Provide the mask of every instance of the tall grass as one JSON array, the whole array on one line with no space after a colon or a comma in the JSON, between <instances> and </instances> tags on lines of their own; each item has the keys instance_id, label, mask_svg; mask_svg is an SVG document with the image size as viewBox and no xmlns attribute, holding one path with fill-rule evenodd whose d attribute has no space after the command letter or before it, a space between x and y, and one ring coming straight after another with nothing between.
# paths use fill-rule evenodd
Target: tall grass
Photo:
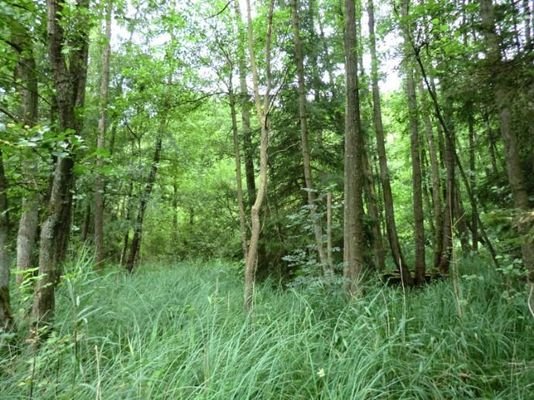
<instances>
[{"instance_id":1,"label":"tall grass","mask_svg":"<svg viewBox=\"0 0 534 400\"><path fill-rule=\"evenodd\" d=\"M132 277L115 270L102 277L91 273L87 265L73 265L59 289L55 332L38 351L22 344L17 354L6 353L0 364L0 399L13 399L279 399L534 399L534 323L529 317L522 293L474 259L462 261L461 299L450 282L439 282L420 290L407 292L397 288L369 285L363 298L348 303L336 287L316 284L306 289L278 290L266 285L258 288L254 313L247 317L242 311L242 287L232 268L221 263L206 265L143 266Z\"/></svg>"}]
</instances>

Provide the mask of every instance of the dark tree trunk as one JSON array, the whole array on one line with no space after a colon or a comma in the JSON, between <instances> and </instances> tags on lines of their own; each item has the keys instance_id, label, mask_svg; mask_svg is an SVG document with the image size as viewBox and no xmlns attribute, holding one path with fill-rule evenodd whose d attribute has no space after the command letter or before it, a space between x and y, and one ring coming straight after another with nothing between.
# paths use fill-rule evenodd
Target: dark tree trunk
<instances>
[{"instance_id":1,"label":"dark tree trunk","mask_svg":"<svg viewBox=\"0 0 534 400\"><path fill-rule=\"evenodd\" d=\"M140 196L140 200L136 219L134 223L134 232L130 248L130 252L126 264L126 269L132 273L138 261L142 239L143 225L146 210L156 179L159 163L161 158L162 144L162 138L164 126L165 124L162 122L156 141L150 170L143 191Z\"/></svg>"}]
</instances>

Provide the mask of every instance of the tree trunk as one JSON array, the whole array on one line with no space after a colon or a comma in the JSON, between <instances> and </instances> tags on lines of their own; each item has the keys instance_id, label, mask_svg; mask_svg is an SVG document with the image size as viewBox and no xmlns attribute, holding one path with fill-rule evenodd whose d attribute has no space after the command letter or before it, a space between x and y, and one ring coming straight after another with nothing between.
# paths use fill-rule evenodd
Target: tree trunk
<instances>
[{"instance_id":1,"label":"tree trunk","mask_svg":"<svg viewBox=\"0 0 534 400\"><path fill-rule=\"evenodd\" d=\"M245 48L247 46L246 33L243 28L240 9L238 0L234 2L238 31L238 66L240 90L240 97L241 115L244 157L245 172L247 191L248 208L252 207L256 194L256 190L254 166L254 151L251 138L252 134L250 120L250 106L249 95L247 85L247 70Z\"/></svg>"},{"instance_id":2,"label":"tree trunk","mask_svg":"<svg viewBox=\"0 0 534 400\"><path fill-rule=\"evenodd\" d=\"M231 74L229 81L229 98L232 126L232 135L234 151L236 182L237 198L239 213L239 221L241 241L243 253L243 259L247 260L247 232L244 200L242 184L241 158L238 132L235 95L233 91L232 80L233 76Z\"/></svg>"},{"instance_id":3,"label":"tree trunk","mask_svg":"<svg viewBox=\"0 0 534 400\"><path fill-rule=\"evenodd\" d=\"M316 193L313 184L310 151L306 94L307 95L304 72L304 62L303 47L300 35L299 9L300 10L299 0L291 0L293 37L298 87L299 120L300 124L301 140L301 147L303 159L303 169L305 181L305 189L307 193L307 200L315 238L315 242L320 263L325 274L333 267L328 264L328 260L324 250L323 235L320 218L317 214L316 201Z\"/></svg>"},{"instance_id":4,"label":"tree trunk","mask_svg":"<svg viewBox=\"0 0 534 400\"><path fill-rule=\"evenodd\" d=\"M344 167L344 252L343 256L344 264L345 289L350 296L358 295L360 291L359 281L363 266L364 257L363 252L364 248L363 231L363 210L362 191L363 187L362 160L362 147L360 120L360 109L358 89L358 69L357 64L358 58L357 51L355 11L355 0L344 0L344 27L345 35L344 40L346 89L345 100L345 144Z\"/></svg>"},{"instance_id":5,"label":"tree trunk","mask_svg":"<svg viewBox=\"0 0 534 400\"><path fill-rule=\"evenodd\" d=\"M34 163L29 162L22 167L25 181L30 183L30 192L22 199L22 209L17 237L17 268L19 272L16 278L18 284L22 284L25 276L25 271L33 265L32 258L35 245L39 220L38 216L40 200L39 187L35 177L37 172ZM19 56L16 72L17 77L25 84L20 86L21 106L20 119L24 126L32 127L37 123L38 115L38 81L36 71L36 65L30 36L23 26L15 24L12 39L18 52Z\"/></svg>"},{"instance_id":6,"label":"tree trunk","mask_svg":"<svg viewBox=\"0 0 534 400\"><path fill-rule=\"evenodd\" d=\"M429 112L425 109L422 114L422 118L424 124L430 162L432 189L432 205L434 221L433 256L433 265L437 266L439 263L443 249L442 234L443 236L443 217L442 194L442 184L441 180L439 154L430 116ZM420 86L420 92L421 98L424 99L425 94L423 86Z\"/></svg>"},{"instance_id":7,"label":"tree trunk","mask_svg":"<svg viewBox=\"0 0 534 400\"><path fill-rule=\"evenodd\" d=\"M387 162L387 158L385 146L385 137L382 118L379 84L378 59L376 45L374 11L373 0L368 0L368 12L369 34L371 58L371 74L372 86L373 108L373 117L380 171L380 177L382 188L384 204L385 220L386 230L393 260L402 278L404 284L408 285L412 283L412 278L409 270L404 258L400 244L396 227L393 198Z\"/></svg>"},{"instance_id":8,"label":"tree trunk","mask_svg":"<svg viewBox=\"0 0 534 400\"><path fill-rule=\"evenodd\" d=\"M246 0L247 12L247 20L248 46L253 80L254 92L254 97L257 115L260 122L261 133L260 140L260 179L255 201L251 209L251 234L245 268L244 301L244 308L246 312L252 311L255 279L255 271L257 263L258 246L260 234L260 213L267 190L268 166L269 124L269 116L271 81L271 52L272 22L274 6L274 0L270 0L268 15L268 25L265 48L266 87L262 105L259 89L259 78L255 52L254 48L255 42L253 30L250 0Z\"/></svg>"},{"instance_id":9,"label":"tree trunk","mask_svg":"<svg viewBox=\"0 0 534 400\"><path fill-rule=\"evenodd\" d=\"M369 161L368 152L366 145L362 143L362 165L364 185L363 190L367 206L368 220L370 224L371 234L371 247L373 251L374 261L375 268L379 271L385 271L385 256L379 211L378 203L371 166Z\"/></svg>"},{"instance_id":10,"label":"tree trunk","mask_svg":"<svg viewBox=\"0 0 534 400\"><path fill-rule=\"evenodd\" d=\"M105 138L107 127L107 113L110 72L111 34L112 4L111 0L108 0L106 6L105 29L104 35L105 40L102 57L100 92L99 114L97 144L97 152L103 152L105 148ZM104 165L104 161L101 154L98 153L96 163L97 173L95 178L94 191L94 228L95 262L97 268L101 267L105 257L104 242L104 193L105 187L104 178L101 171Z\"/></svg>"},{"instance_id":11,"label":"tree trunk","mask_svg":"<svg viewBox=\"0 0 534 400\"><path fill-rule=\"evenodd\" d=\"M477 192L476 167L476 161L475 150L477 146L476 134L474 125L473 108L472 102L470 102L465 106L467 107L468 121L469 154L470 183L471 189L475 194ZM479 239L478 228L478 207L477 202L471 202L471 210L470 227L472 235L471 240L471 247L474 252L478 252L478 243Z\"/></svg>"},{"instance_id":12,"label":"tree trunk","mask_svg":"<svg viewBox=\"0 0 534 400\"><path fill-rule=\"evenodd\" d=\"M443 216L442 249L441 257L437 266L438 270L443 274L448 274L452 255L452 244L453 225L455 222L455 172L455 136L453 130L448 127L444 128L446 137L445 144L445 157L446 177L445 204ZM445 120L451 120L451 117Z\"/></svg>"},{"instance_id":13,"label":"tree trunk","mask_svg":"<svg viewBox=\"0 0 534 400\"><path fill-rule=\"evenodd\" d=\"M422 188L422 176L420 156L420 145L416 90L410 42L411 27L405 23L403 27L404 45L404 61L406 93L408 105L408 111L412 167L412 193L415 239L415 281L419 284L423 283L425 278L425 243L424 220ZM402 17L407 19L410 2L409 4L409 0L403 0L402 5Z\"/></svg>"},{"instance_id":14,"label":"tree trunk","mask_svg":"<svg viewBox=\"0 0 534 400\"><path fill-rule=\"evenodd\" d=\"M126 264L126 269L131 273L135 267L138 261L142 239L143 225L145 213L155 183L160 160L161 158L163 130L165 127L165 122L161 122L160 130L157 135L151 166L144 189L140 196L140 200L136 219L134 223L134 233L130 247L130 252Z\"/></svg>"},{"instance_id":15,"label":"tree trunk","mask_svg":"<svg viewBox=\"0 0 534 400\"><path fill-rule=\"evenodd\" d=\"M71 47L68 61L64 50L66 45L63 28L64 2L57 0L47 0L48 16L48 48L57 103L58 121L60 131L68 134L66 141L67 154L57 158L52 183L48 205L47 216L42 226L40 238L39 271L40 278L36 284L32 315L33 321L36 329L41 324L47 325L53 316L55 301L55 286L58 274L58 263L64 254L70 225L70 206L72 198L71 188L74 162L71 154L70 135L74 132L79 132L79 125L75 112L75 107L80 105L82 91L80 86L85 82L87 43L87 35L86 26L80 23L78 27L76 46ZM82 15L88 15L86 1L79 1L76 5L76 11ZM33 334L39 335L39 331L35 330Z\"/></svg>"},{"instance_id":16,"label":"tree trunk","mask_svg":"<svg viewBox=\"0 0 534 400\"><path fill-rule=\"evenodd\" d=\"M8 210L7 187L7 180L5 175L2 152L0 150L0 333L11 329L13 325L13 317L11 312L9 284L10 282L10 263L8 251L8 235L9 231Z\"/></svg>"}]
</instances>

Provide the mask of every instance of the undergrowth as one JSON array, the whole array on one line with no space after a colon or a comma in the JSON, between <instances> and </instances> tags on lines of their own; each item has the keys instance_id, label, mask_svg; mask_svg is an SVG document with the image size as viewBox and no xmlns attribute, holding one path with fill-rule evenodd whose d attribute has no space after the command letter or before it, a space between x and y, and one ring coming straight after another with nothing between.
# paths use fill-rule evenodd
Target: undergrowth
<instances>
[{"instance_id":1,"label":"undergrowth","mask_svg":"<svg viewBox=\"0 0 534 400\"><path fill-rule=\"evenodd\" d=\"M254 312L247 317L242 310L242 285L235 277L235 269L222 263L141 267L132 277L116 269L102 276L90 272L89 266L81 262L70 267L58 291L55 331L37 351L20 340L18 345L4 346L0 365L0 399L237 399L534 399L534 320L529 316L521 286L515 287L476 258L460 262L460 291L447 281L438 282L421 289L409 291L367 283L363 298L347 302L337 286L327 282L304 288L280 290L266 285L257 288ZM20 317L27 311L27 298L19 293L17 306Z\"/></svg>"}]
</instances>

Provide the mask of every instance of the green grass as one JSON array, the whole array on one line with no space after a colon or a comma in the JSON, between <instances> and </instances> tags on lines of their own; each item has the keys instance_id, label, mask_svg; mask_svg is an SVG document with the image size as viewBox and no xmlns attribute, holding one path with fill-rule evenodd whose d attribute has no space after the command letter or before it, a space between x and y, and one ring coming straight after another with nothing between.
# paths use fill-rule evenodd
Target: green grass
<instances>
[{"instance_id":1,"label":"green grass","mask_svg":"<svg viewBox=\"0 0 534 400\"><path fill-rule=\"evenodd\" d=\"M463 278L457 291L450 282L439 282L424 289L404 293L402 289L368 285L363 298L347 303L337 286L316 284L304 289L277 290L266 285L258 288L254 313L248 317L242 312L242 286L234 267L219 263L165 267L144 266L132 277L116 271L101 277L87 271L87 264L73 266L59 289L55 332L36 353L24 345L10 353L5 349L0 364L0 399L66 399L292 399L534 399L534 320L528 313L521 287L515 288L477 260L462 261ZM19 298L21 313L25 306Z\"/></svg>"}]
</instances>

